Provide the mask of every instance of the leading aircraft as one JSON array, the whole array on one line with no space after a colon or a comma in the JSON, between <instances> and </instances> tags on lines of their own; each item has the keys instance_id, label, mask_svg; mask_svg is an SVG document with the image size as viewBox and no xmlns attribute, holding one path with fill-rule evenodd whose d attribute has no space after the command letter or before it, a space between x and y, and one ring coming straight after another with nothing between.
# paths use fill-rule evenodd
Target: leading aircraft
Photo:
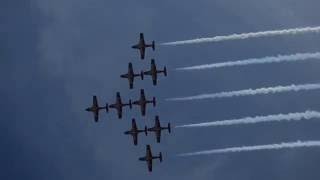
<instances>
[{"instance_id":1,"label":"leading aircraft","mask_svg":"<svg viewBox=\"0 0 320 180\"><path fill-rule=\"evenodd\" d=\"M95 122L98 122L99 118L99 111L103 109L106 109L107 111L107 105L104 107L99 107L97 97L95 96L93 96L93 99L92 106L88 108L86 108L86 111L91 112L94 114L94 118Z\"/></svg>"},{"instance_id":2,"label":"leading aircraft","mask_svg":"<svg viewBox=\"0 0 320 180\"><path fill-rule=\"evenodd\" d=\"M143 116L145 116L146 112L146 107L148 103L152 103L154 108L156 105L156 99L154 96L152 100L147 100L145 96L144 89L141 89L140 92L140 99L136 101L133 102L134 105L136 105L140 106L141 110L142 117Z\"/></svg>"},{"instance_id":3,"label":"leading aircraft","mask_svg":"<svg viewBox=\"0 0 320 180\"><path fill-rule=\"evenodd\" d=\"M139 73L141 74L136 74L134 73L132 64L131 61L128 65L128 72L125 74L123 74L119 77L123 78L127 78L129 82L129 85L130 89L133 89L133 86L134 78L140 76L142 81L144 78L143 72Z\"/></svg>"},{"instance_id":4,"label":"leading aircraft","mask_svg":"<svg viewBox=\"0 0 320 180\"><path fill-rule=\"evenodd\" d=\"M132 46L133 49L138 49L140 51L140 55L141 59L144 59L145 55L145 50L147 47L151 47L153 50L154 52L155 48L155 43L156 42L152 41L152 44L146 44L144 38L144 34L142 33L140 33L140 38L138 44Z\"/></svg>"},{"instance_id":5,"label":"leading aircraft","mask_svg":"<svg viewBox=\"0 0 320 180\"><path fill-rule=\"evenodd\" d=\"M138 134L144 132L147 137L147 126L145 126L144 130L139 130L136 124L136 123L135 119L132 119L132 126L131 130L123 132L125 133L123 134L130 135L128 134L132 135L133 139L134 145L137 145L138 143Z\"/></svg>"},{"instance_id":6,"label":"leading aircraft","mask_svg":"<svg viewBox=\"0 0 320 180\"><path fill-rule=\"evenodd\" d=\"M150 128L148 128L148 131L153 132L155 132L156 136L157 142L160 143L161 135L161 131L167 129L170 134L171 132L171 126L169 122L167 126L168 127L161 127L160 123L159 116L156 116L155 119L155 123L154 127Z\"/></svg>"},{"instance_id":7,"label":"leading aircraft","mask_svg":"<svg viewBox=\"0 0 320 180\"><path fill-rule=\"evenodd\" d=\"M153 156L152 154L150 145L146 145L146 155L143 157L139 158L140 161L146 161L147 163L149 173L150 172L152 172L152 169L153 159L159 159L161 163L163 159L162 158L162 154L160 151L159 156Z\"/></svg>"},{"instance_id":8,"label":"leading aircraft","mask_svg":"<svg viewBox=\"0 0 320 180\"><path fill-rule=\"evenodd\" d=\"M157 85L157 80L158 74L163 73L165 77L166 75L167 77L167 70L165 66L163 70L157 70L156 63L155 65L155 61L153 58L151 61L151 69L149 71L145 71L144 74L145 75L150 75L152 77L153 85Z\"/></svg>"},{"instance_id":9,"label":"leading aircraft","mask_svg":"<svg viewBox=\"0 0 320 180\"><path fill-rule=\"evenodd\" d=\"M109 108L112 108L117 110L118 118L121 119L122 117L122 113L123 107L127 106L131 107L129 108L132 109L132 104L130 99L129 102L130 103L122 103L121 97L119 92L117 92L116 95L116 101L115 103L108 106L108 103L106 106L106 110L109 111Z\"/></svg>"}]
</instances>

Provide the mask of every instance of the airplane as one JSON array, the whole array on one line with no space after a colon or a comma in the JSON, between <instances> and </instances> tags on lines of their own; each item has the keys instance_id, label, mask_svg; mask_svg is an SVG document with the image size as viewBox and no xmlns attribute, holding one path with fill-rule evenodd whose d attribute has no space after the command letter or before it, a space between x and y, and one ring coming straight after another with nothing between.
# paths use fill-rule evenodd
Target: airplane
<instances>
[{"instance_id":1,"label":"airplane","mask_svg":"<svg viewBox=\"0 0 320 180\"><path fill-rule=\"evenodd\" d=\"M140 76L142 81L144 78L143 72L139 73L141 74L136 74L134 73L132 63L129 63L128 67L128 71L127 74L123 74L119 77L123 78L127 78L129 82L129 85L130 89L133 89L133 86L134 78Z\"/></svg>"},{"instance_id":2,"label":"airplane","mask_svg":"<svg viewBox=\"0 0 320 180\"><path fill-rule=\"evenodd\" d=\"M129 102L130 103L125 104L127 103L122 103L121 97L119 92L117 92L116 95L116 101L115 103L108 106L108 103L106 106L107 113L109 110L109 108L112 108L117 110L118 118L121 119L122 117L122 111L123 107L127 106L131 107L129 108L132 109L132 104L130 99Z\"/></svg>"},{"instance_id":3,"label":"airplane","mask_svg":"<svg viewBox=\"0 0 320 180\"><path fill-rule=\"evenodd\" d=\"M142 132L144 132L147 137L147 126L145 126L144 130L139 130L136 124L136 122L134 118L132 120L132 126L131 130L123 132L125 133L123 134L130 135L128 134L132 135L134 143L134 145L137 145L138 143L138 134Z\"/></svg>"},{"instance_id":4,"label":"airplane","mask_svg":"<svg viewBox=\"0 0 320 180\"><path fill-rule=\"evenodd\" d=\"M154 96L152 100L147 100L145 96L144 89L141 89L140 92L140 99L136 101L133 102L134 105L136 105L140 106L141 110L142 117L143 116L145 116L146 112L146 106L148 103L152 103L154 108L156 105L156 99Z\"/></svg>"},{"instance_id":5,"label":"airplane","mask_svg":"<svg viewBox=\"0 0 320 180\"><path fill-rule=\"evenodd\" d=\"M159 116L156 116L155 119L155 123L154 127L150 128L148 128L148 131L153 132L155 132L157 141L157 143L160 143L161 135L161 131L167 129L170 134L171 132L171 126L169 122L167 126L168 127L161 127L160 123Z\"/></svg>"},{"instance_id":6,"label":"airplane","mask_svg":"<svg viewBox=\"0 0 320 180\"><path fill-rule=\"evenodd\" d=\"M144 59L145 55L145 50L147 47L151 47L153 50L154 52L155 48L155 43L156 42L152 41L152 44L146 44L145 42L143 33L140 33L140 38L138 44L132 46L133 49L139 49L140 53L141 60L142 59Z\"/></svg>"},{"instance_id":7,"label":"airplane","mask_svg":"<svg viewBox=\"0 0 320 180\"><path fill-rule=\"evenodd\" d=\"M99 107L97 97L95 96L93 96L93 102L91 107L87 108L86 107L86 111L91 112L94 114L94 118L95 122L98 122L99 118L99 111L102 109L108 109L106 108L107 106L106 104L106 107Z\"/></svg>"},{"instance_id":8,"label":"airplane","mask_svg":"<svg viewBox=\"0 0 320 180\"><path fill-rule=\"evenodd\" d=\"M163 70L157 70L156 63L155 65L155 61L153 58L151 61L151 67L150 71L148 71L144 72L144 75L150 75L152 77L153 85L157 85L157 77L159 73L163 73L165 77L166 75L167 77L167 70L165 66Z\"/></svg>"},{"instance_id":9,"label":"airplane","mask_svg":"<svg viewBox=\"0 0 320 180\"><path fill-rule=\"evenodd\" d=\"M148 166L148 171L151 172L152 172L152 167L153 159L159 159L161 163L163 159L162 158L162 154L160 151L159 156L153 156L152 154L150 145L146 145L146 156L142 157L139 158L140 161L146 161Z\"/></svg>"}]
</instances>

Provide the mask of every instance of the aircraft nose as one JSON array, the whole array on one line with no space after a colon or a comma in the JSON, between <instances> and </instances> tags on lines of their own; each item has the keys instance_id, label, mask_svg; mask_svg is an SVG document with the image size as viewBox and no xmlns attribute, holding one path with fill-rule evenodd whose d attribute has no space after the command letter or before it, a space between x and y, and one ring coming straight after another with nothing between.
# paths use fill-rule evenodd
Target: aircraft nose
<instances>
[{"instance_id":1,"label":"aircraft nose","mask_svg":"<svg viewBox=\"0 0 320 180\"><path fill-rule=\"evenodd\" d=\"M84 110L89 111L90 111L90 108L87 108Z\"/></svg>"}]
</instances>

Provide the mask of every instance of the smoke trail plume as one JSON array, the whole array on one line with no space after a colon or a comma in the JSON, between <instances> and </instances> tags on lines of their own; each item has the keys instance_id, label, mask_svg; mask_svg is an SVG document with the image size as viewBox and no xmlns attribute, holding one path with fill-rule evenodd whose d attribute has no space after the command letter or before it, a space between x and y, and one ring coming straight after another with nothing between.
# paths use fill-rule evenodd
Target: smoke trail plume
<instances>
[{"instance_id":1,"label":"smoke trail plume","mask_svg":"<svg viewBox=\"0 0 320 180\"><path fill-rule=\"evenodd\" d=\"M264 94L271 94L288 92L292 91L296 92L301 91L306 91L320 89L320 83L315 83L317 84L309 84L295 85L283 86L267 87L256 89L248 89L236 91L223 92L210 94L202 94L194 96L185 97L171 98L165 99L168 101L182 101L195 100L208 99L227 98L241 96L246 96Z\"/></svg>"},{"instance_id":2,"label":"smoke trail plume","mask_svg":"<svg viewBox=\"0 0 320 180\"><path fill-rule=\"evenodd\" d=\"M227 126L243 124L253 124L267 122L291 121L300 121L305 119L307 120L315 118L320 118L320 112L316 111L304 111L306 112L301 112L284 114L280 114L264 116L248 117L243 118L239 119L235 119L218 121L201 123L194 124L190 124L178 126L175 127L177 128L188 128L199 127L220 126Z\"/></svg>"},{"instance_id":3,"label":"smoke trail plume","mask_svg":"<svg viewBox=\"0 0 320 180\"><path fill-rule=\"evenodd\" d=\"M295 148L310 147L320 147L320 141L297 141L295 142L289 142L277 144L260 145L254 146L230 147L232 148L218 149L210 150L194 152L190 153L179 154L178 156L188 156L203 155L216 154L227 153L244 152L251 151L270 150L291 149Z\"/></svg>"},{"instance_id":4,"label":"smoke trail plume","mask_svg":"<svg viewBox=\"0 0 320 180\"><path fill-rule=\"evenodd\" d=\"M187 40L171 42L162 43L161 45L174 45L195 44L200 43L217 42L226 41L237 40L253 38L268 37L284 35L293 35L309 33L319 33L320 31L320 26L316 26L318 27L308 27L298 28L279 30L273 30L269 31L255 32L238 34L234 34L223 36L218 36L206 38L200 38Z\"/></svg>"},{"instance_id":5,"label":"smoke trail plume","mask_svg":"<svg viewBox=\"0 0 320 180\"><path fill-rule=\"evenodd\" d=\"M209 64L199 65L187 67L178 68L175 70L199 70L208 69L219 68L237 66L242 66L258 64L274 63L287 62L302 61L314 59L320 59L320 52L315 52L317 53L300 53L289 55L282 55L265 57L261 58L257 58L242 60L227 62Z\"/></svg>"}]
</instances>

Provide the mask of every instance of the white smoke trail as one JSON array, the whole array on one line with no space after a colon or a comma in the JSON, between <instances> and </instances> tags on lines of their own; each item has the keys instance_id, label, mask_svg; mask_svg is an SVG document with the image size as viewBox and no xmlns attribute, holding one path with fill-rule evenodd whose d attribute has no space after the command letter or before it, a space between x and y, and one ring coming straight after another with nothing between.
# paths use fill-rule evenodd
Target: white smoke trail
<instances>
[{"instance_id":1,"label":"white smoke trail","mask_svg":"<svg viewBox=\"0 0 320 180\"><path fill-rule=\"evenodd\" d=\"M171 42L167 42L159 45L174 45L195 44L200 43L215 42L237 40L253 38L268 37L284 35L292 35L308 33L319 33L320 31L320 26L316 26L318 27L308 27L298 28L279 30L273 30L269 31L255 32L238 34L234 34L223 36L218 36L206 38L200 38L187 40Z\"/></svg>"},{"instance_id":2,"label":"white smoke trail","mask_svg":"<svg viewBox=\"0 0 320 180\"><path fill-rule=\"evenodd\" d=\"M298 141L294 142L289 142L277 144L260 145L254 146L230 147L232 148L218 149L210 150L194 152L190 153L185 153L177 155L179 156L187 156L204 155L215 154L228 153L243 152L252 151L269 150L273 150L286 149L293 148L312 147L319 147L320 145L320 141Z\"/></svg>"},{"instance_id":3,"label":"white smoke trail","mask_svg":"<svg viewBox=\"0 0 320 180\"><path fill-rule=\"evenodd\" d=\"M171 98L165 99L168 101L185 101L192 100L211 99L224 98L242 96L256 95L263 94L271 94L287 92L294 91L296 92L301 91L306 91L320 89L320 83L315 83L317 84L309 84L295 85L283 86L267 87L256 89L248 89L236 91L223 92L210 94L202 94L194 96L185 97Z\"/></svg>"},{"instance_id":4,"label":"white smoke trail","mask_svg":"<svg viewBox=\"0 0 320 180\"><path fill-rule=\"evenodd\" d=\"M316 118L320 118L320 112L316 111L304 111L306 112L302 112L283 114L269 115L265 116L247 117L239 119L224 120L220 121L208 122L203 123L191 124L176 126L176 128L188 128L199 127L220 126L226 126L242 124L253 124L267 122L291 121L300 121L304 119L308 120L311 119Z\"/></svg>"},{"instance_id":5,"label":"white smoke trail","mask_svg":"<svg viewBox=\"0 0 320 180\"><path fill-rule=\"evenodd\" d=\"M289 55L282 55L265 57L261 58L257 58L242 60L227 62L208 64L201 65L186 67L178 68L175 70L201 70L206 69L219 68L235 66L243 66L257 64L276 63L285 62L302 61L314 59L320 59L320 52L315 52L317 53L300 53Z\"/></svg>"}]
</instances>

